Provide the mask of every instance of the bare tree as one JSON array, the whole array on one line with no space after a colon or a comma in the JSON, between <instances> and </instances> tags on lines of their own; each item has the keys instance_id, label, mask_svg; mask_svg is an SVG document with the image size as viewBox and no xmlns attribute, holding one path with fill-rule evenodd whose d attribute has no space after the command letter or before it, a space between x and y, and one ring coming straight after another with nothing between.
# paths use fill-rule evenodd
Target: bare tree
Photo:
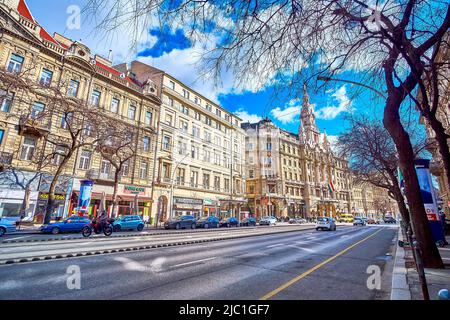
<instances>
[{"instance_id":1,"label":"bare tree","mask_svg":"<svg viewBox=\"0 0 450 320\"><path fill-rule=\"evenodd\" d=\"M386 93L383 122L398 150L399 164L405 178L406 190L414 232L427 267L443 268L442 260L434 243L422 200L418 196L420 189L414 166L414 152L409 135L403 125L400 111L405 102L415 96L420 82L426 71L433 47L441 43L450 25L450 6L447 2L419 0L386 1L373 8L361 0L305 0L253 1L225 0L220 2L185 0L175 2L159 0L134 0L131 6L127 0L93 0L88 2L86 12L105 16L99 25L109 32L126 24L135 30L142 27L147 31L148 23L164 22L174 27L183 26L192 39L200 41L205 38L204 47L207 52L202 56L203 74L212 74L217 80L225 72L232 72L240 84L255 83L264 84L281 74L293 84L302 76L315 77L319 75L330 77L345 70L356 70L363 75L367 83ZM211 45L211 35L220 39Z\"/></svg>"},{"instance_id":2,"label":"bare tree","mask_svg":"<svg viewBox=\"0 0 450 320\"><path fill-rule=\"evenodd\" d=\"M97 123L97 131L102 132L105 136L101 139L99 139L96 149L100 152L103 158L107 160L114 169L114 180L111 216L114 217L117 215L118 196L118 186L122 175L124 174L125 166L130 167L130 162L136 155L137 148L136 141L137 129L130 125L111 118L106 117Z\"/></svg>"}]
</instances>

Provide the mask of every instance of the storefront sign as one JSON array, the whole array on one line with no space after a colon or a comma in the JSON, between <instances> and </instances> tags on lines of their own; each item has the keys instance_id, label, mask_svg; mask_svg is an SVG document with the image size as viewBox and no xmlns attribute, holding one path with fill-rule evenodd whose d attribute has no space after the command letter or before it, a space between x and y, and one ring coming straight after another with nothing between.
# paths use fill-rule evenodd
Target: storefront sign
<instances>
[{"instance_id":1,"label":"storefront sign","mask_svg":"<svg viewBox=\"0 0 450 320\"><path fill-rule=\"evenodd\" d=\"M180 205L189 205L202 206L203 204L203 200L199 199L186 198L178 197L174 197L174 203ZM206 205L206 200L205 203Z\"/></svg>"},{"instance_id":2,"label":"storefront sign","mask_svg":"<svg viewBox=\"0 0 450 320\"><path fill-rule=\"evenodd\" d=\"M124 193L127 194L132 194L145 195L146 191L146 188L144 187L129 186L125 186L124 189Z\"/></svg>"},{"instance_id":3,"label":"storefront sign","mask_svg":"<svg viewBox=\"0 0 450 320\"><path fill-rule=\"evenodd\" d=\"M65 201L66 199L66 195L56 194L55 193L54 198L55 200L60 201ZM39 196L39 200L48 200L49 198L49 194L47 193L41 193Z\"/></svg>"},{"instance_id":4,"label":"storefront sign","mask_svg":"<svg viewBox=\"0 0 450 320\"><path fill-rule=\"evenodd\" d=\"M206 206L216 206L217 204L217 202L210 199L205 199L204 204Z\"/></svg>"}]
</instances>

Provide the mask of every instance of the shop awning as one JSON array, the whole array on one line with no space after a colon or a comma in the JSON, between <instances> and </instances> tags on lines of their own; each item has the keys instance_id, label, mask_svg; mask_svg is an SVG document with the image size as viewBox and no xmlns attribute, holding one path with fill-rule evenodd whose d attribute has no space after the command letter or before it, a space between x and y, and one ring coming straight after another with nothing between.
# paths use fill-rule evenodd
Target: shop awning
<instances>
[{"instance_id":1,"label":"shop awning","mask_svg":"<svg viewBox=\"0 0 450 320\"><path fill-rule=\"evenodd\" d=\"M135 196L133 195L118 195L118 201L133 202L135 201ZM92 193L92 199L95 200L101 200L103 195L101 194L103 193L94 193L96 192ZM139 196L138 199L139 202L152 202L152 199L149 197L143 197ZM107 194L105 199L107 200L105 201L112 201L112 194ZM74 194L79 195L79 191L74 191Z\"/></svg>"}]
</instances>

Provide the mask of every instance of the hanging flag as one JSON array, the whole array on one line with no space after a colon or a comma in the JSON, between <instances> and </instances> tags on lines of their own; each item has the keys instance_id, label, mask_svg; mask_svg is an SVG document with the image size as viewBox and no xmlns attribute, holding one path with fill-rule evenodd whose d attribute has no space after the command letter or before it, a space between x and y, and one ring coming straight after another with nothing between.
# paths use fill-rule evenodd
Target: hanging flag
<instances>
[{"instance_id":1,"label":"hanging flag","mask_svg":"<svg viewBox=\"0 0 450 320\"><path fill-rule=\"evenodd\" d=\"M335 191L335 189L332 181L330 180L328 184L328 188L330 192L330 193L334 193Z\"/></svg>"}]
</instances>

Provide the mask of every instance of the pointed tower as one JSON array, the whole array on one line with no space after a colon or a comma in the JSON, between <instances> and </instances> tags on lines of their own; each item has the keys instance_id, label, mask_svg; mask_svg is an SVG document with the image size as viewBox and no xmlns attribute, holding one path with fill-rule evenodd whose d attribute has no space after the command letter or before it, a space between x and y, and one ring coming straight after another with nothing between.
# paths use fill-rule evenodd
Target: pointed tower
<instances>
[{"instance_id":1,"label":"pointed tower","mask_svg":"<svg viewBox=\"0 0 450 320\"><path fill-rule=\"evenodd\" d=\"M329 151L331 149L331 145L328 139L327 132L326 134L326 129L324 129L323 146L325 150Z\"/></svg>"},{"instance_id":2,"label":"pointed tower","mask_svg":"<svg viewBox=\"0 0 450 320\"><path fill-rule=\"evenodd\" d=\"M300 118L300 123L299 136L303 135L304 139L304 143L312 145L319 143L319 131L316 122L313 105L311 105L306 83L305 82L303 92L303 100L301 113Z\"/></svg>"}]
</instances>

